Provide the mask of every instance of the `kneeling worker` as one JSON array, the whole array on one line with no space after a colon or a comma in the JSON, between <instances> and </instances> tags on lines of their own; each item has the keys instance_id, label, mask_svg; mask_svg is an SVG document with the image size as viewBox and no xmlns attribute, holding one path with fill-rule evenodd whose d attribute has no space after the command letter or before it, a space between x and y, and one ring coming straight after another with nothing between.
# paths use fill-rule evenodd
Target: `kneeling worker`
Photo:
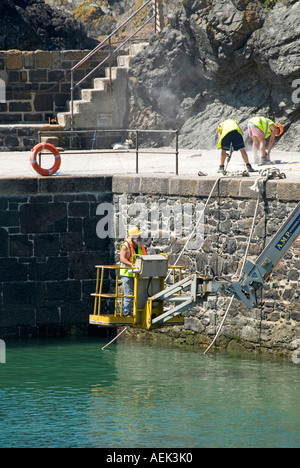
<instances>
[{"instance_id":1,"label":"kneeling worker","mask_svg":"<svg viewBox=\"0 0 300 468\"><path fill-rule=\"evenodd\" d=\"M221 149L221 161L218 173L219 172L223 172L226 158L227 154L225 152L230 150L231 144L235 152L236 151L240 151L248 172L255 172L250 163L248 155L246 151L243 136L243 134L236 121L232 119L228 119L221 123L217 130L219 139L218 149L222 148Z\"/></svg>"},{"instance_id":2,"label":"kneeling worker","mask_svg":"<svg viewBox=\"0 0 300 468\"><path fill-rule=\"evenodd\" d=\"M124 296L134 296L134 279L132 269L134 268L133 261L135 254L142 255L146 255L147 253L142 241L141 235L142 233L138 228L134 226L129 229L127 238L120 247L120 261L121 265L120 272L120 276L122 277L123 285L123 290ZM124 298L124 316L132 316L133 312L133 299L129 298Z\"/></svg>"}]
</instances>

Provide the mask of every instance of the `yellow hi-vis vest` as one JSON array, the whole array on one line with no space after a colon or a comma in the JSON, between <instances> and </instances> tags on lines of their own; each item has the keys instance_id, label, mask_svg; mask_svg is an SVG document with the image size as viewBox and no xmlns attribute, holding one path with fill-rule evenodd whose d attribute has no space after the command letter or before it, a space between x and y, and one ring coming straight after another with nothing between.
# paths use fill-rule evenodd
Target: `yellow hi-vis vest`
<instances>
[{"instance_id":1,"label":"yellow hi-vis vest","mask_svg":"<svg viewBox=\"0 0 300 468\"><path fill-rule=\"evenodd\" d=\"M253 124L263 132L264 134L265 139L269 138L272 133L272 131L270 128L271 125L274 125L275 127L275 123L271 120L267 118L263 117L254 117L247 122Z\"/></svg>"},{"instance_id":2,"label":"yellow hi-vis vest","mask_svg":"<svg viewBox=\"0 0 300 468\"><path fill-rule=\"evenodd\" d=\"M126 247L129 253L129 261L132 262L133 260L134 253L135 253L131 240L127 239L122 245L121 243L120 250L124 244L125 248ZM129 268L125 265L121 264L120 272L120 276L133 277L133 273L129 272ZM138 255L147 255L147 253L145 247L138 247Z\"/></svg>"},{"instance_id":3,"label":"yellow hi-vis vest","mask_svg":"<svg viewBox=\"0 0 300 468\"><path fill-rule=\"evenodd\" d=\"M221 135L219 140L218 149L222 148L221 147L223 138L230 132L236 130L242 135L242 132L239 127L236 121L232 119L228 119L221 123L217 130Z\"/></svg>"}]
</instances>

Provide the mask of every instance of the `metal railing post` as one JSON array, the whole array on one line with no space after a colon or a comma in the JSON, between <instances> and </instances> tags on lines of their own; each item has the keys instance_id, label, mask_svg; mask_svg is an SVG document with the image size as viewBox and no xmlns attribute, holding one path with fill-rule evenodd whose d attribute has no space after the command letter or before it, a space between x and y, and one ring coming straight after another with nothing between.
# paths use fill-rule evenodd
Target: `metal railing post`
<instances>
[{"instance_id":1,"label":"metal railing post","mask_svg":"<svg viewBox=\"0 0 300 468\"><path fill-rule=\"evenodd\" d=\"M136 174L138 174L139 168L139 163L138 159L139 155L139 132L140 131L136 130Z\"/></svg>"},{"instance_id":2,"label":"metal railing post","mask_svg":"<svg viewBox=\"0 0 300 468\"><path fill-rule=\"evenodd\" d=\"M176 144L176 175L178 175L179 171L179 137L178 139L179 134L178 129L175 134Z\"/></svg>"},{"instance_id":3,"label":"metal railing post","mask_svg":"<svg viewBox=\"0 0 300 468\"><path fill-rule=\"evenodd\" d=\"M71 70L71 130L75 129L74 128L74 72L75 71Z\"/></svg>"},{"instance_id":4,"label":"metal railing post","mask_svg":"<svg viewBox=\"0 0 300 468\"><path fill-rule=\"evenodd\" d=\"M163 28L164 24L163 9L162 4L162 0L153 0L153 8L155 16L155 34L160 33Z\"/></svg>"},{"instance_id":5,"label":"metal railing post","mask_svg":"<svg viewBox=\"0 0 300 468\"><path fill-rule=\"evenodd\" d=\"M110 91L111 93L112 79L112 47L111 36L109 39L109 77L110 87Z\"/></svg>"}]
</instances>

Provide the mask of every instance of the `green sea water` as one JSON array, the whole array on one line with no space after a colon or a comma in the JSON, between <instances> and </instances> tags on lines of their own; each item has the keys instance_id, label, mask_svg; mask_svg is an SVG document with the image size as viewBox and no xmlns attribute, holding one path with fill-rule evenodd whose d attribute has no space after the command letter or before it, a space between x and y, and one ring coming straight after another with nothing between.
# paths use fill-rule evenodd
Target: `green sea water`
<instances>
[{"instance_id":1,"label":"green sea water","mask_svg":"<svg viewBox=\"0 0 300 468\"><path fill-rule=\"evenodd\" d=\"M188 352L182 350L116 342L105 350L100 349L107 342L102 339L54 339L48 340L32 340L6 343L6 364L0 364L0 448L84 447L107 448L186 448L219 447L300 447L300 365L263 359L236 358L222 354L205 356L200 352Z\"/></svg>"}]
</instances>

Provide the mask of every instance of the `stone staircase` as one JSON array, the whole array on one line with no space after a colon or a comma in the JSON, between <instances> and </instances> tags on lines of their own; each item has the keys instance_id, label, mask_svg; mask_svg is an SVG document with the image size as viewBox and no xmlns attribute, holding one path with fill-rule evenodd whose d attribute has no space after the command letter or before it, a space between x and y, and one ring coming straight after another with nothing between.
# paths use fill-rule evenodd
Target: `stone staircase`
<instances>
[{"instance_id":1,"label":"stone staircase","mask_svg":"<svg viewBox=\"0 0 300 468\"><path fill-rule=\"evenodd\" d=\"M93 81L93 89L81 89L81 99L74 101L73 106L74 113L73 116L73 128L76 129L119 129L124 128L124 122L127 106L127 87L128 71L130 68L132 58L136 55L149 44L145 42L137 44L131 44L128 55L121 55L117 57L117 66L111 68L111 80L110 77L110 68L106 68L105 78L95 78ZM58 122L65 130L71 129L71 109L67 112L57 114Z\"/></svg>"}]
</instances>

